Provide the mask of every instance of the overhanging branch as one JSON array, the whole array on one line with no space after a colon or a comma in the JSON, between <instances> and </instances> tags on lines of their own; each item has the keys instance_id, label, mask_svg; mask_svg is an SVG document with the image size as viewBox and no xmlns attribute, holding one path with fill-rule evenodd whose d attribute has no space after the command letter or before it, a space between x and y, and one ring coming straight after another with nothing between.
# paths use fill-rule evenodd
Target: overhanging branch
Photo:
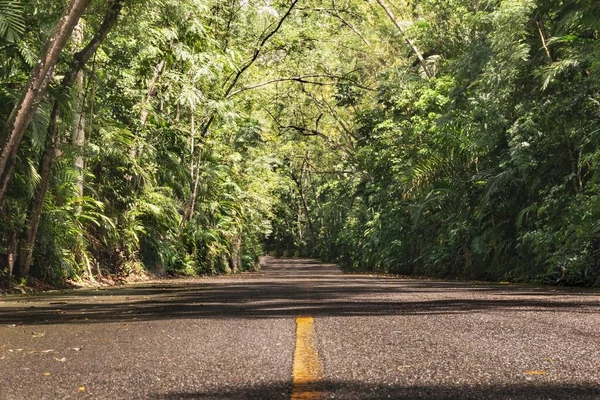
<instances>
[{"instance_id":1,"label":"overhanging branch","mask_svg":"<svg viewBox=\"0 0 600 400\"><path fill-rule=\"evenodd\" d=\"M336 84L339 80L345 80L344 76L339 76L328 74L310 74L306 75L293 77L286 77L276 78L241 88L230 93L226 98L230 98L246 91L263 87L275 83L290 81L321 86L328 86ZM373 91L377 90L354 82L351 82L354 86L364 90ZM329 78L333 81L326 82L322 82L311 80L307 80L310 78Z\"/></svg>"},{"instance_id":2,"label":"overhanging branch","mask_svg":"<svg viewBox=\"0 0 600 400\"><path fill-rule=\"evenodd\" d=\"M277 33L282 26L284 22L289 16L299 0L294 0L286 12L276 25L261 41L256 48L252 56L238 71L233 78L231 82L227 87L224 93L224 97L228 97L231 92L237 83L242 74L257 60L263 48L268 41L273 35Z\"/></svg>"},{"instance_id":3,"label":"overhanging branch","mask_svg":"<svg viewBox=\"0 0 600 400\"><path fill-rule=\"evenodd\" d=\"M246 91L266 86L275 83L290 81L293 81L301 83L317 85L325 86L326 85L332 85L337 82L327 82L309 81L308 78L315 78L324 77L331 78L331 76L326 74L310 74L308 75L299 76L293 77L285 77L277 78L266 81L252 85L241 88L230 93L228 97L229 98Z\"/></svg>"}]
</instances>

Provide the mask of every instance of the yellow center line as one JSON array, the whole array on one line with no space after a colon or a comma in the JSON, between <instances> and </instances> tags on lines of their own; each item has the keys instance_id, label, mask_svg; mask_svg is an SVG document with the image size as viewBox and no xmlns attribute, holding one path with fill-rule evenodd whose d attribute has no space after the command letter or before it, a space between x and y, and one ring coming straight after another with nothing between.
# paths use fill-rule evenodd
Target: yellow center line
<instances>
[{"instance_id":1,"label":"yellow center line","mask_svg":"<svg viewBox=\"0 0 600 400\"><path fill-rule=\"evenodd\" d=\"M317 400L322 398L322 394L318 389L317 385L321 377L322 370L320 361L316 352L314 334L314 319L311 317L298 317L296 320L296 344L294 356L293 371L293 385L292 400Z\"/></svg>"}]
</instances>

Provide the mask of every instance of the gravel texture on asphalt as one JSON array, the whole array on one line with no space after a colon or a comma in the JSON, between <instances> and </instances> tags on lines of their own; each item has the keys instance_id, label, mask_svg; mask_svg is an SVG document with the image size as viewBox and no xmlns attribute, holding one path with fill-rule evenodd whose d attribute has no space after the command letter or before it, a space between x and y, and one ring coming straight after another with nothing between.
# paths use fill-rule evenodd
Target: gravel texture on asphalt
<instances>
[{"instance_id":1,"label":"gravel texture on asphalt","mask_svg":"<svg viewBox=\"0 0 600 400\"><path fill-rule=\"evenodd\" d=\"M65 291L35 295L13 295L0 297L0 399L289 399L292 392L292 369L296 316L314 317L316 348L322 367L322 380L316 383L324 398L337 399L593 399L600 400L600 293L596 291L404 279L384 276L344 275L334 266L311 260L269 259L261 272L228 277L180 280L127 286L113 289Z\"/></svg>"}]
</instances>

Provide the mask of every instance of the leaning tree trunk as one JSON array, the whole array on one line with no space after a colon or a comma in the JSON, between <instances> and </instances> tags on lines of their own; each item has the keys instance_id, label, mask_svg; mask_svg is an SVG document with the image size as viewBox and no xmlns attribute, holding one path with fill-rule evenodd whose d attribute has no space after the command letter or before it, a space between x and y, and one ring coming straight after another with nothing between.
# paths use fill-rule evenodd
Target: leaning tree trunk
<instances>
[{"instance_id":1,"label":"leaning tree trunk","mask_svg":"<svg viewBox=\"0 0 600 400\"><path fill-rule=\"evenodd\" d=\"M29 207L26 223L22 232L14 272L17 277L28 277L33 254L33 251L41 216L45 196L50 183L52 165L56 149L56 144L58 140L58 120L59 108L58 103L54 101L49 124L45 147L42 155L38 172L41 178Z\"/></svg>"},{"instance_id":2,"label":"leaning tree trunk","mask_svg":"<svg viewBox=\"0 0 600 400\"><path fill-rule=\"evenodd\" d=\"M40 162L39 173L41 180L29 207L26 224L21 235L18 258L15 267L15 274L20 277L26 277L29 273L35 241L37 234L45 197L49 186L53 161L56 153L56 146L59 136L58 122L59 110L58 102L54 99L47 136L45 148ZM124 0L114 0L108 9L101 25L95 35L85 48L76 54L69 70L65 75L61 83L61 89L68 90L76 80L78 74L96 51L110 30L114 27L120 14Z\"/></svg>"},{"instance_id":3,"label":"leaning tree trunk","mask_svg":"<svg viewBox=\"0 0 600 400\"><path fill-rule=\"evenodd\" d=\"M62 50L81 16L92 0L71 0L63 15L56 25L36 65L31 72L22 96L13 109L0 139L1 146L0 159L0 205L3 203L6 191L14 170L16 162L16 155L25 132L32 120L51 80Z\"/></svg>"},{"instance_id":4,"label":"leaning tree trunk","mask_svg":"<svg viewBox=\"0 0 600 400\"><path fill-rule=\"evenodd\" d=\"M166 63L164 59L161 59L154 69L153 76L151 81L144 101L142 105L142 110L140 114L140 125L142 128L146 125L149 114L149 108L152 102L153 98L157 95L158 91L157 85L164 71Z\"/></svg>"}]
</instances>

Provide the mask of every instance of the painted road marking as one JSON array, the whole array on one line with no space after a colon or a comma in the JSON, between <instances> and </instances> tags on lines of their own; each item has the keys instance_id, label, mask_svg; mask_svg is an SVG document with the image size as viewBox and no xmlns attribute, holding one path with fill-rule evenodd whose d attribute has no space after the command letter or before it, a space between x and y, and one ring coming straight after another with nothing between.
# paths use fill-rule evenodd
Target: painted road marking
<instances>
[{"instance_id":1,"label":"painted road marking","mask_svg":"<svg viewBox=\"0 0 600 400\"><path fill-rule=\"evenodd\" d=\"M318 389L317 385L321 377L322 370L320 361L316 352L314 333L314 319L311 317L298 317L296 320L296 345L294 354L293 373L293 385L292 400L317 400L322 398L322 395Z\"/></svg>"}]
</instances>

